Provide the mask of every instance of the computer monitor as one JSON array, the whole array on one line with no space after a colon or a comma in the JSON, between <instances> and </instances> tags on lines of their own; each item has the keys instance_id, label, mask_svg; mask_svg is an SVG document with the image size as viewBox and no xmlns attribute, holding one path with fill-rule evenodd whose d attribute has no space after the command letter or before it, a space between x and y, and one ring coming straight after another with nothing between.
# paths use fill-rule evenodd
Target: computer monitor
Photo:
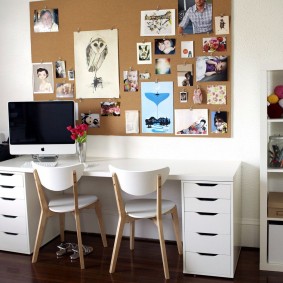
<instances>
[{"instance_id":1,"label":"computer monitor","mask_svg":"<svg viewBox=\"0 0 283 283\"><path fill-rule=\"evenodd\" d=\"M75 141L71 139L71 133L66 129L70 124L73 128L75 124L75 105L73 101L19 101L15 102L8 102L9 130L9 137L10 153L13 155L28 155L45 157L49 157L76 153L76 146Z\"/></svg>"}]
</instances>

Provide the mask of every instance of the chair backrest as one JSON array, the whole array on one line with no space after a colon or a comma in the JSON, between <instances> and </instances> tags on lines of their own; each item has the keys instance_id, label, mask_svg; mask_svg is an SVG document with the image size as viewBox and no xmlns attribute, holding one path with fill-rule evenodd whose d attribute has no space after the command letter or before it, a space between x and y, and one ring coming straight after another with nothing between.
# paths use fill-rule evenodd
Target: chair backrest
<instances>
[{"instance_id":1,"label":"chair backrest","mask_svg":"<svg viewBox=\"0 0 283 283\"><path fill-rule=\"evenodd\" d=\"M132 195L136 196L140 196L144 195L149 194L157 190L157 178L159 174L161 177L161 184L162 186L168 177L170 171L169 167L166 167L158 169L147 171L134 171L122 169L109 165L109 169L112 174L116 174L119 182L120 188L125 192Z\"/></svg>"},{"instance_id":2,"label":"chair backrest","mask_svg":"<svg viewBox=\"0 0 283 283\"><path fill-rule=\"evenodd\" d=\"M76 176L78 182L83 173L84 169L84 165L82 164L77 164L65 166L60 167L62 166L49 167L43 166L38 163L32 162L32 167L37 170L38 175L41 183L45 188L54 191L62 191L67 189L73 186L73 171L76 171Z\"/></svg>"}]
</instances>

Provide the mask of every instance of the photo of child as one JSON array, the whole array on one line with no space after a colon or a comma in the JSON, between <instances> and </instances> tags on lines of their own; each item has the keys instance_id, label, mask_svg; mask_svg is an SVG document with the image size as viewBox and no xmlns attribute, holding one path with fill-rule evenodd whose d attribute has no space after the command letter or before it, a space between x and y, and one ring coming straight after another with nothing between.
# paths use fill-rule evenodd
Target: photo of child
<instances>
[{"instance_id":1,"label":"photo of child","mask_svg":"<svg viewBox=\"0 0 283 283\"><path fill-rule=\"evenodd\" d=\"M208 81L227 81L228 79L227 68L228 70L228 61L227 56L198 56L196 60L196 81L199 81L203 82Z\"/></svg>"},{"instance_id":2,"label":"photo of child","mask_svg":"<svg viewBox=\"0 0 283 283\"><path fill-rule=\"evenodd\" d=\"M138 72L133 70L129 70L131 71L124 71L124 91L129 92L137 92L138 90Z\"/></svg>"},{"instance_id":3,"label":"photo of child","mask_svg":"<svg viewBox=\"0 0 283 283\"><path fill-rule=\"evenodd\" d=\"M184 86L182 87L193 86L194 79L193 70L193 65L191 64L179 64L181 65L177 65L177 83L179 87Z\"/></svg>"},{"instance_id":4,"label":"photo of child","mask_svg":"<svg viewBox=\"0 0 283 283\"><path fill-rule=\"evenodd\" d=\"M212 112L211 115L211 132L214 133L218 133L223 134L228 132L227 111L218 111L216 112Z\"/></svg>"}]
</instances>

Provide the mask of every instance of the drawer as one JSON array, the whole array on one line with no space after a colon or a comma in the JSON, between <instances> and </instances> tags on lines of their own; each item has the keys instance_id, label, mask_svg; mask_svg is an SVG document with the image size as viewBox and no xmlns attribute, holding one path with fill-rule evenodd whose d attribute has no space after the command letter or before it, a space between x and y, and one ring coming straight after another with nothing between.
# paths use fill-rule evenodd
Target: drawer
<instances>
[{"instance_id":1,"label":"drawer","mask_svg":"<svg viewBox=\"0 0 283 283\"><path fill-rule=\"evenodd\" d=\"M17 173L0 172L0 185L24 187L24 178L23 174Z\"/></svg>"},{"instance_id":2,"label":"drawer","mask_svg":"<svg viewBox=\"0 0 283 283\"><path fill-rule=\"evenodd\" d=\"M0 240L1 238L0 245L0 250L22 253L28 253L29 255L28 244L28 239L27 235L21 234L9 234L4 232L0 232Z\"/></svg>"},{"instance_id":3,"label":"drawer","mask_svg":"<svg viewBox=\"0 0 283 283\"><path fill-rule=\"evenodd\" d=\"M8 186L0 185L0 197L8 198L12 198L25 199L25 191L24 187L12 186Z\"/></svg>"},{"instance_id":4,"label":"drawer","mask_svg":"<svg viewBox=\"0 0 283 283\"><path fill-rule=\"evenodd\" d=\"M0 198L0 214L3 215L23 216L25 217L26 213L26 204L25 200L18 199L12 198Z\"/></svg>"},{"instance_id":5,"label":"drawer","mask_svg":"<svg viewBox=\"0 0 283 283\"><path fill-rule=\"evenodd\" d=\"M210 254L204 254L198 253L186 252L185 256L184 273L187 273L203 275L213 276L232 277L231 272L231 257L226 255Z\"/></svg>"},{"instance_id":6,"label":"drawer","mask_svg":"<svg viewBox=\"0 0 283 283\"><path fill-rule=\"evenodd\" d=\"M0 215L0 231L2 232L6 232L22 234L26 234L26 226L27 228L26 218L21 216L16 216Z\"/></svg>"},{"instance_id":7,"label":"drawer","mask_svg":"<svg viewBox=\"0 0 283 283\"><path fill-rule=\"evenodd\" d=\"M184 247L186 251L204 253L220 254L225 255L229 255L231 254L230 243L230 235L203 233L189 232L185 230L185 236L186 234L184 241L185 247Z\"/></svg>"},{"instance_id":8,"label":"drawer","mask_svg":"<svg viewBox=\"0 0 283 283\"><path fill-rule=\"evenodd\" d=\"M230 200L228 199L207 198L206 198L185 198L184 201L184 211L205 212L226 213L230 213Z\"/></svg>"},{"instance_id":9,"label":"drawer","mask_svg":"<svg viewBox=\"0 0 283 283\"><path fill-rule=\"evenodd\" d=\"M205 213L189 212L185 212L184 214L185 216L184 221L185 229L190 232L210 233L221 234L230 234L230 214L210 213L212 214Z\"/></svg>"},{"instance_id":10,"label":"drawer","mask_svg":"<svg viewBox=\"0 0 283 283\"><path fill-rule=\"evenodd\" d=\"M182 182L183 190L183 197L190 197L211 198L215 198L230 199L230 194L231 186L230 184L212 183L200 183L186 182Z\"/></svg>"}]
</instances>

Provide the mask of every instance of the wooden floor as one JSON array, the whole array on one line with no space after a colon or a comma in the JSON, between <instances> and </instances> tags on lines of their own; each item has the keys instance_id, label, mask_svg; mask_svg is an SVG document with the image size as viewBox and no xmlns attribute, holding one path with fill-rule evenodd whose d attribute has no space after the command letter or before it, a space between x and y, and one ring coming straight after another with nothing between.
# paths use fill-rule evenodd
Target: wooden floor
<instances>
[{"instance_id":1,"label":"wooden floor","mask_svg":"<svg viewBox=\"0 0 283 283\"><path fill-rule=\"evenodd\" d=\"M113 237L108 237L109 248L103 248L101 241L98 235L88 234L83 234L83 240L84 244L93 246L94 251L85 257L86 269L81 271L78 260L71 262L68 256L58 259L56 258L57 244L59 244L59 238L54 239L40 250L38 262L34 264L31 263L31 256L6 252L0 252L0 283L34 283L38 282L45 283L89 283L111 283L153 283L166 282L164 278L160 250L158 242L152 241L136 241L134 253L129 250L129 239L123 239L117 264L116 272L112 275L108 273L114 239ZM167 282L189 283L216 283L237 282L246 283L261 282L276 283L283 282L283 273L259 271L259 249L243 248L242 250L234 279L219 278L215 277L184 275L182 272L182 256L178 256L176 244L172 243L168 243L166 247L167 251L170 274L171 279ZM66 233L66 240L75 242L76 238L74 233Z\"/></svg>"}]
</instances>

